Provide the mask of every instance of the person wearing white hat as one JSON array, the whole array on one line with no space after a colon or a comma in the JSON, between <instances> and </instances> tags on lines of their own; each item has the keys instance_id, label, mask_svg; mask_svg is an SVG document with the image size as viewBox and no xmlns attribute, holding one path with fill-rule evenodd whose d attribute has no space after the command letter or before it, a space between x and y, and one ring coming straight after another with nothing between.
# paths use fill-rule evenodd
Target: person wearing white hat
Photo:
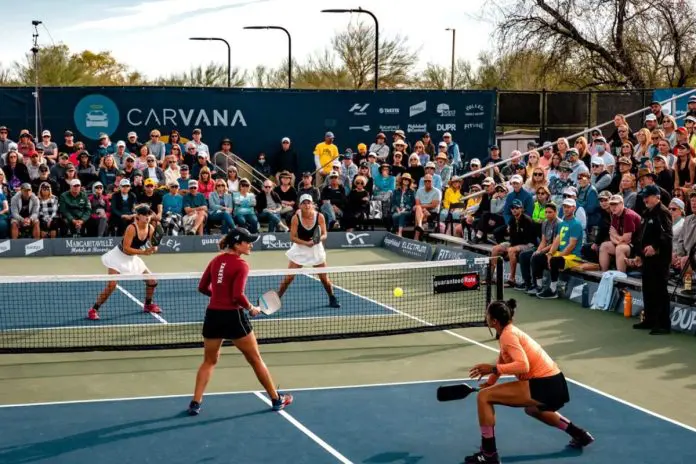
<instances>
[{"instance_id":1,"label":"person wearing white hat","mask_svg":"<svg viewBox=\"0 0 696 464\"><path fill-rule=\"evenodd\" d=\"M672 266L678 268L680 263L679 257L679 241L684 239L682 238L685 212L685 203L680 199L675 197L671 201L668 207L672 218L672 231L673 235L672 244Z\"/></svg>"},{"instance_id":2,"label":"person wearing white hat","mask_svg":"<svg viewBox=\"0 0 696 464\"><path fill-rule=\"evenodd\" d=\"M443 181L439 174L435 174L437 167L434 162L430 161L425 164L424 169L424 175L430 174L432 177L432 187L436 188L442 192L446 186L443 186ZM418 188L424 188L424 177L421 177L418 184Z\"/></svg>"},{"instance_id":3,"label":"person wearing white hat","mask_svg":"<svg viewBox=\"0 0 696 464\"><path fill-rule=\"evenodd\" d=\"M300 209L293 215L290 226L290 239L293 244L286 254L289 260L289 269L295 269L310 266L317 268L326 267L326 254L323 244L328 235L326 221L323 215L316 211L313 198L310 194L304 194L299 197ZM327 274L319 274L318 276L329 297L329 306L333 308L340 308L340 305L334 293L333 286ZM295 274L288 274L284 279L277 293L281 299L296 276Z\"/></svg>"},{"instance_id":4,"label":"person wearing white hat","mask_svg":"<svg viewBox=\"0 0 696 464\"><path fill-rule=\"evenodd\" d=\"M558 232L547 254L540 254L532 256L532 276L538 289L542 289L535 295L542 299L549 299L558 298L557 285L560 271L572 268L581 263L581 251L583 243L583 229L581 223L575 218L576 202L573 198L565 198L562 203L563 219L558 227ZM550 271L550 282L549 287L543 289L543 273L546 269Z\"/></svg>"}]
</instances>

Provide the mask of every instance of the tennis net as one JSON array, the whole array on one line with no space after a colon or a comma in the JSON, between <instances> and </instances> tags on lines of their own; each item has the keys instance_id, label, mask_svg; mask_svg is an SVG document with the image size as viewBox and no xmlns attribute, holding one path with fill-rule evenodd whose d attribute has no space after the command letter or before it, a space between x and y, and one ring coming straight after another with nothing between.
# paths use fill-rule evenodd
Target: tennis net
<instances>
[{"instance_id":1,"label":"tennis net","mask_svg":"<svg viewBox=\"0 0 696 464\"><path fill-rule=\"evenodd\" d=\"M245 292L253 303L267 290L277 290L284 277L291 274L296 277L282 299L282 308L271 316L259 315L251 321L260 343L271 343L388 335L485 325L485 307L492 298L502 296L502 288L492 284L488 257L469 260L309 269L251 271ZM149 276L41 276L7 277L0 279L0 298L4 304L0 314L0 353L152 349L202 346L201 329L208 298L196 291L201 273L181 274L156 274ZM100 320L87 320L87 312L107 283L115 280L117 285L109 300L100 307ZM154 301L163 309L160 314L143 312L146 279L157 279ZM331 280L341 308L329 308L329 298L319 278L325 272ZM403 289L403 296L395 296L395 288Z\"/></svg>"}]
</instances>

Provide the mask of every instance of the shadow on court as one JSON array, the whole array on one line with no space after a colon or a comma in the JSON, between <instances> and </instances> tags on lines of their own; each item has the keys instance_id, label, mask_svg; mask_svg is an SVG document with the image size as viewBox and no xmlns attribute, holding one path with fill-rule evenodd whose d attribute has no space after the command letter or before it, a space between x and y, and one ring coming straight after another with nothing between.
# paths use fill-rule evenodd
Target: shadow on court
<instances>
[{"instance_id":1,"label":"shadow on court","mask_svg":"<svg viewBox=\"0 0 696 464\"><path fill-rule=\"evenodd\" d=\"M475 397L458 402L438 403L434 397L439 382L303 390L295 391L296 402L286 411L295 422L268 410L267 405L250 393L210 395L205 398L202 415L190 418L182 413L188 401L188 397L169 397L132 400L0 408L0 434L5 444L0 450L0 462L11 464L28 463L93 463L96 455L103 464L130 462L175 463L210 462L260 463L325 463L333 462L426 464L460 463L464 456L477 450L479 442ZM504 462L544 462L608 464L619 462L644 463L665 462L686 464L696 462L696 433L571 384L571 401L563 411L571 419L594 434L598 441L582 452L567 448L568 436L559 430L537 423L518 409L496 408L498 446Z\"/></svg>"}]
</instances>

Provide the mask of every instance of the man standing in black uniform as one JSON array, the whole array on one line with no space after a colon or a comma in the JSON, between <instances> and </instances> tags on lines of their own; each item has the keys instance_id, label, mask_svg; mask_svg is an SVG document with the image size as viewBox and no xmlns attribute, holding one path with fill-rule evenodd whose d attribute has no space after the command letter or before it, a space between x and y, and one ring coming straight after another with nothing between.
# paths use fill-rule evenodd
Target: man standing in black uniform
<instances>
[{"instance_id":1,"label":"man standing in black uniform","mask_svg":"<svg viewBox=\"0 0 696 464\"><path fill-rule=\"evenodd\" d=\"M671 329L670 310L670 301L667 287L672 253L672 220L668 209L661 203L659 186L654 185L647 185L640 194L646 207L641 222L641 235L639 239L637 250L638 258L642 263L642 287L645 317L643 322L633 325L634 329L649 329L651 335L669 334Z\"/></svg>"}]
</instances>

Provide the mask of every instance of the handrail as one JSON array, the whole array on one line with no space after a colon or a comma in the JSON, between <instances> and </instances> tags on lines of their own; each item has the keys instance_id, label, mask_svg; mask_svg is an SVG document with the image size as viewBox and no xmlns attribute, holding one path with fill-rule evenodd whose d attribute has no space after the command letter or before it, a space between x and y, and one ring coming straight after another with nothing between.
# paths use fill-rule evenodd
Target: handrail
<instances>
[{"instance_id":1,"label":"handrail","mask_svg":"<svg viewBox=\"0 0 696 464\"><path fill-rule=\"evenodd\" d=\"M245 178L251 177L251 180L263 183L267 178L262 174L256 170L247 162L233 153L227 154L223 152L217 152L214 156L213 161L213 165L215 165L217 170L224 171L217 163L219 155L223 155L225 162L224 175L227 176L227 171L232 161L232 165L239 171L241 167L249 176L243 176L242 173L238 172L238 178L246 177ZM255 187L253 182L251 182L252 189L258 193L259 189Z\"/></svg>"}]
</instances>

